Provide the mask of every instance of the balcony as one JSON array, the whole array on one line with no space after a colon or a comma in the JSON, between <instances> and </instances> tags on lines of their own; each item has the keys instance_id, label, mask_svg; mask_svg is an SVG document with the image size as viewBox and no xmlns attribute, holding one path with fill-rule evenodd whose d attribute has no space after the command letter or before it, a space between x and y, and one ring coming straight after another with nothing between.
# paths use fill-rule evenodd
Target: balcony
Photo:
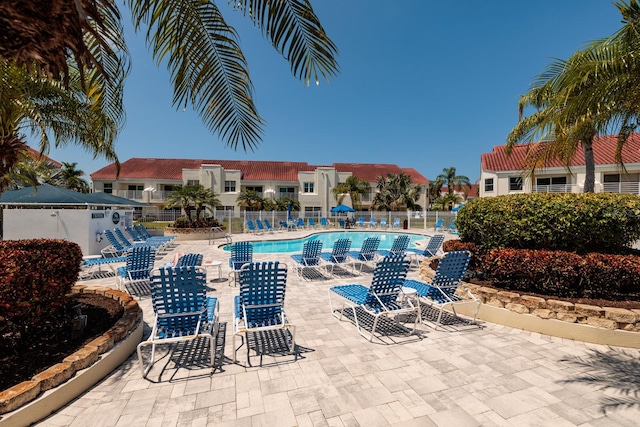
<instances>
[{"instance_id":1,"label":"balcony","mask_svg":"<svg viewBox=\"0 0 640 427\"><path fill-rule=\"evenodd\" d=\"M583 191L580 186L569 184L553 184L551 185L534 185L532 192L535 193L579 193Z\"/></svg>"},{"instance_id":2,"label":"balcony","mask_svg":"<svg viewBox=\"0 0 640 427\"><path fill-rule=\"evenodd\" d=\"M602 192L608 192L626 194L633 194L640 195L640 183L636 182L613 182L602 184Z\"/></svg>"}]
</instances>

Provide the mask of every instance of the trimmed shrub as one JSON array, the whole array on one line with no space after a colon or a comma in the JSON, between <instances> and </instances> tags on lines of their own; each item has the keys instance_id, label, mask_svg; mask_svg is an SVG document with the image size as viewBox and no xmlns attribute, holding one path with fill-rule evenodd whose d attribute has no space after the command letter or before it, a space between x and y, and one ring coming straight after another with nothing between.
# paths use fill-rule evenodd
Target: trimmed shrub
<instances>
[{"instance_id":1,"label":"trimmed shrub","mask_svg":"<svg viewBox=\"0 0 640 427\"><path fill-rule=\"evenodd\" d=\"M182 216L177 218L174 222L173 227L176 228L205 228L216 227L220 226L218 220L212 217L202 218L198 218L191 221L185 216Z\"/></svg>"},{"instance_id":2,"label":"trimmed shrub","mask_svg":"<svg viewBox=\"0 0 640 427\"><path fill-rule=\"evenodd\" d=\"M475 243L484 249L497 248L542 249L571 251L579 253L597 252L612 253L624 253L632 243L640 239L640 198L632 195L610 193L586 194L546 194L522 194L475 199L466 204L457 215L456 224L462 241Z\"/></svg>"},{"instance_id":3,"label":"trimmed shrub","mask_svg":"<svg viewBox=\"0 0 640 427\"><path fill-rule=\"evenodd\" d=\"M492 281L494 286L504 289L568 298L583 298L617 300L639 299L640 295L640 258L632 255L613 255L594 253L580 255L573 252L517 249L490 249L483 258L483 271L486 278Z\"/></svg>"},{"instance_id":4,"label":"trimmed shrub","mask_svg":"<svg viewBox=\"0 0 640 427\"><path fill-rule=\"evenodd\" d=\"M0 241L0 258L2 262L0 266L0 335L17 336L28 334L29 328L37 328L41 322L49 316L55 315L65 304L67 295L78 279L82 257L82 251L76 243L62 240L48 239L29 239L31 240Z\"/></svg>"}]
</instances>

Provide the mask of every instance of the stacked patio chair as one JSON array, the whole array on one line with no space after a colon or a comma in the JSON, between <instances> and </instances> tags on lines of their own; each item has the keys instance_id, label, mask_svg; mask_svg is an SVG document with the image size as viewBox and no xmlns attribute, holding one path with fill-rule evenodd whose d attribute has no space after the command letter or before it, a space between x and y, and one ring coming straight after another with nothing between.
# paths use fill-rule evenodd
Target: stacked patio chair
<instances>
[{"instance_id":1,"label":"stacked patio chair","mask_svg":"<svg viewBox=\"0 0 640 427\"><path fill-rule=\"evenodd\" d=\"M406 280L403 287L415 289L418 297L425 301L431 306L435 306L440 309L435 325L436 329L441 323L444 308L450 307L456 317L458 316L455 307L462 304L475 304L476 308L473 317L473 323L475 323L481 303L462 283L470 258L470 253L467 251L453 251L445 253L439 260L434 277L430 283L425 283L414 280Z\"/></svg>"},{"instance_id":2,"label":"stacked patio chair","mask_svg":"<svg viewBox=\"0 0 640 427\"><path fill-rule=\"evenodd\" d=\"M404 235L399 235L395 237L392 246L389 250L380 249L376 251L377 255L383 257L394 254L405 254L409 244L410 240L410 236L402 234Z\"/></svg>"},{"instance_id":3,"label":"stacked patio chair","mask_svg":"<svg viewBox=\"0 0 640 427\"><path fill-rule=\"evenodd\" d=\"M145 245L153 247L157 251L164 250L164 243L159 241L147 240L143 242L132 242L127 239L124 234L120 228L114 228L114 233L117 237L122 242L124 246L129 247L129 248L134 246Z\"/></svg>"},{"instance_id":4,"label":"stacked patio chair","mask_svg":"<svg viewBox=\"0 0 640 427\"><path fill-rule=\"evenodd\" d=\"M378 248L380 241L380 237L367 237L363 242L361 249L357 251L349 251L347 255L354 259L354 272L355 270L355 262L360 262L360 273L362 270L363 265L374 261L376 257Z\"/></svg>"},{"instance_id":5,"label":"stacked patio chair","mask_svg":"<svg viewBox=\"0 0 640 427\"><path fill-rule=\"evenodd\" d=\"M245 232L248 233L253 233L257 234L259 230L256 227L253 221L251 220L247 220L246 223L246 227Z\"/></svg>"},{"instance_id":6,"label":"stacked patio chair","mask_svg":"<svg viewBox=\"0 0 640 427\"><path fill-rule=\"evenodd\" d=\"M312 269L320 265L320 256L322 248L322 241L318 240L309 240L304 243L302 253L300 254L294 254L290 257L296 262L295 267L298 277L302 278L306 278L304 273L306 269Z\"/></svg>"},{"instance_id":7,"label":"stacked patio chair","mask_svg":"<svg viewBox=\"0 0 640 427\"><path fill-rule=\"evenodd\" d=\"M268 331L281 331L287 334L288 349L291 353L295 353L295 327L288 319L284 309L284 305L287 277L287 265L279 262L261 262L245 264L239 272L239 294L234 299L234 309L233 362L237 361L236 337L243 334L249 348L247 334Z\"/></svg>"},{"instance_id":8,"label":"stacked patio chair","mask_svg":"<svg viewBox=\"0 0 640 427\"><path fill-rule=\"evenodd\" d=\"M231 245L231 255L229 261L229 266L232 270L229 274L230 286L235 283L237 283L237 276L242 266L253 261L253 245L249 242L237 242Z\"/></svg>"},{"instance_id":9,"label":"stacked patio chair","mask_svg":"<svg viewBox=\"0 0 640 427\"><path fill-rule=\"evenodd\" d=\"M327 268L330 264L331 268L331 274L335 273L334 272L334 267L337 265L349 264L349 259L348 252L350 248L351 244L351 239L347 238L340 238L335 241L331 252L322 252L320 256L327 264ZM327 270L328 273L328 267Z\"/></svg>"},{"instance_id":10,"label":"stacked patio chair","mask_svg":"<svg viewBox=\"0 0 640 427\"><path fill-rule=\"evenodd\" d=\"M137 352L143 378L147 375L155 361L155 350L157 345L164 344L171 344L182 341L191 341L202 337L208 339L211 367L215 363L215 340L218 330L219 309L216 298L206 296L206 275L203 268L191 266L182 266L156 269L152 271L150 277L151 298L155 317L149 338L137 345ZM142 348L148 345L152 346L150 361L145 365L142 353Z\"/></svg>"},{"instance_id":11,"label":"stacked patio chair","mask_svg":"<svg viewBox=\"0 0 640 427\"><path fill-rule=\"evenodd\" d=\"M409 269L410 261L403 255L389 255L376 264L370 286L366 287L360 284L350 284L331 287L329 291L329 299L331 314L341 320L347 309L351 308L354 321L359 333L372 342L379 321L382 316L391 317L414 313L414 324L410 334L414 333L417 324L419 307L413 304L410 298L406 298L402 292L402 287ZM365 314L374 318L371 331L369 334L362 326L362 315ZM334 310L332 296L338 296L342 298L342 307Z\"/></svg>"},{"instance_id":12,"label":"stacked patio chair","mask_svg":"<svg viewBox=\"0 0 640 427\"><path fill-rule=\"evenodd\" d=\"M412 259L412 264L415 259L416 265L419 265L421 261L427 258L431 258L436 256L440 250L444 241L445 236L441 234L434 234L430 239L424 249L410 248L406 249L407 253Z\"/></svg>"},{"instance_id":13,"label":"stacked patio chair","mask_svg":"<svg viewBox=\"0 0 640 427\"><path fill-rule=\"evenodd\" d=\"M119 257L124 255L127 250L131 249L134 245L130 244L126 246L117 239L115 235L112 231L107 229L102 232L106 237L110 244L111 245L101 250L102 255L106 258L107 257Z\"/></svg>"},{"instance_id":14,"label":"stacked patio chair","mask_svg":"<svg viewBox=\"0 0 640 427\"><path fill-rule=\"evenodd\" d=\"M126 285L131 284L149 281L150 271L153 269L155 257L155 250L153 247L144 245L137 245L126 252L126 260L124 266L117 268L116 273L116 281L117 285L120 290L126 290Z\"/></svg>"}]
</instances>

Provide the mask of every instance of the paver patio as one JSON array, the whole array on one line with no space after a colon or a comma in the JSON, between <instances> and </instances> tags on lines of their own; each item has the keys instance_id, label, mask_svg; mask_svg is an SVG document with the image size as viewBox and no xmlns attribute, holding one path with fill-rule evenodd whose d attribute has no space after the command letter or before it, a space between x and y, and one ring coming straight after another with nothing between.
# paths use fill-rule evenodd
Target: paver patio
<instances>
[{"instance_id":1,"label":"paver patio","mask_svg":"<svg viewBox=\"0 0 640 427\"><path fill-rule=\"evenodd\" d=\"M44 426L369 426L397 425L410 426L636 426L640 424L640 351L582 343L481 322L479 326L459 324L441 331L419 324L418 334L408 337L397 333L399 328L391 324L371 344L359 335L354 325L347 320L339 321L329 314L328 287L338 284L355 283L370 284L371 274L309 281L299 279L294 272L289 254L254 254L254 261L279 260L289 264L286 304L288 317L297 326L296 341L299 350L296 356L280 352L278 336L266 334L250 344L264 347L265 355L259 356L252 350L248 359L245 345L238 350L239 364L231 364L232 300L237 291L228 281L209 283L220 302L221 334L215 370L207 368L208 358L200 343L178 347L156 363L147 380L142 378L135 354L101 382L74 401L38 424ZM203 252L205 260L223 260L222 278L226 278L228 253L204 241L186 241L156 264L172 260L175 252ZM299 231L250 236L234 234L234 240L289 238L309 234ZM141 296L138 300L143 309L147 335L153 314L149 296ZM83 281L82 284L116 286L113 276ZM209 272L209 278L218 278L217 266ZM408 274L410 278L419 278L415 269Z\"/></svg>"}]
</instances>

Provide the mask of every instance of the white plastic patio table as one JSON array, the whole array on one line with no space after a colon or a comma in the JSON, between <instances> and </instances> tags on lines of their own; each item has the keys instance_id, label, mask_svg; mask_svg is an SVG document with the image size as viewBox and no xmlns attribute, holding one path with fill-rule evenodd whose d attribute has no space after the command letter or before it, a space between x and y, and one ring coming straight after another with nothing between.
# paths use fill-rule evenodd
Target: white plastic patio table
<instances>
[{"instance_id":1,"label":"white plastic patio table","mask_svg":"<svg viewBox=\"0 0 640 427\"><path fill-rule=\"evenodd\" d=\"M207 269L207 270L211 267L217 267L218 269L218 281L221 280L221 270L222 262L220 261L216 261L208 260L203 263L203 264ZM211 282L215 281L217 279L211 279Z\"/></svg>"}]
</instances>

